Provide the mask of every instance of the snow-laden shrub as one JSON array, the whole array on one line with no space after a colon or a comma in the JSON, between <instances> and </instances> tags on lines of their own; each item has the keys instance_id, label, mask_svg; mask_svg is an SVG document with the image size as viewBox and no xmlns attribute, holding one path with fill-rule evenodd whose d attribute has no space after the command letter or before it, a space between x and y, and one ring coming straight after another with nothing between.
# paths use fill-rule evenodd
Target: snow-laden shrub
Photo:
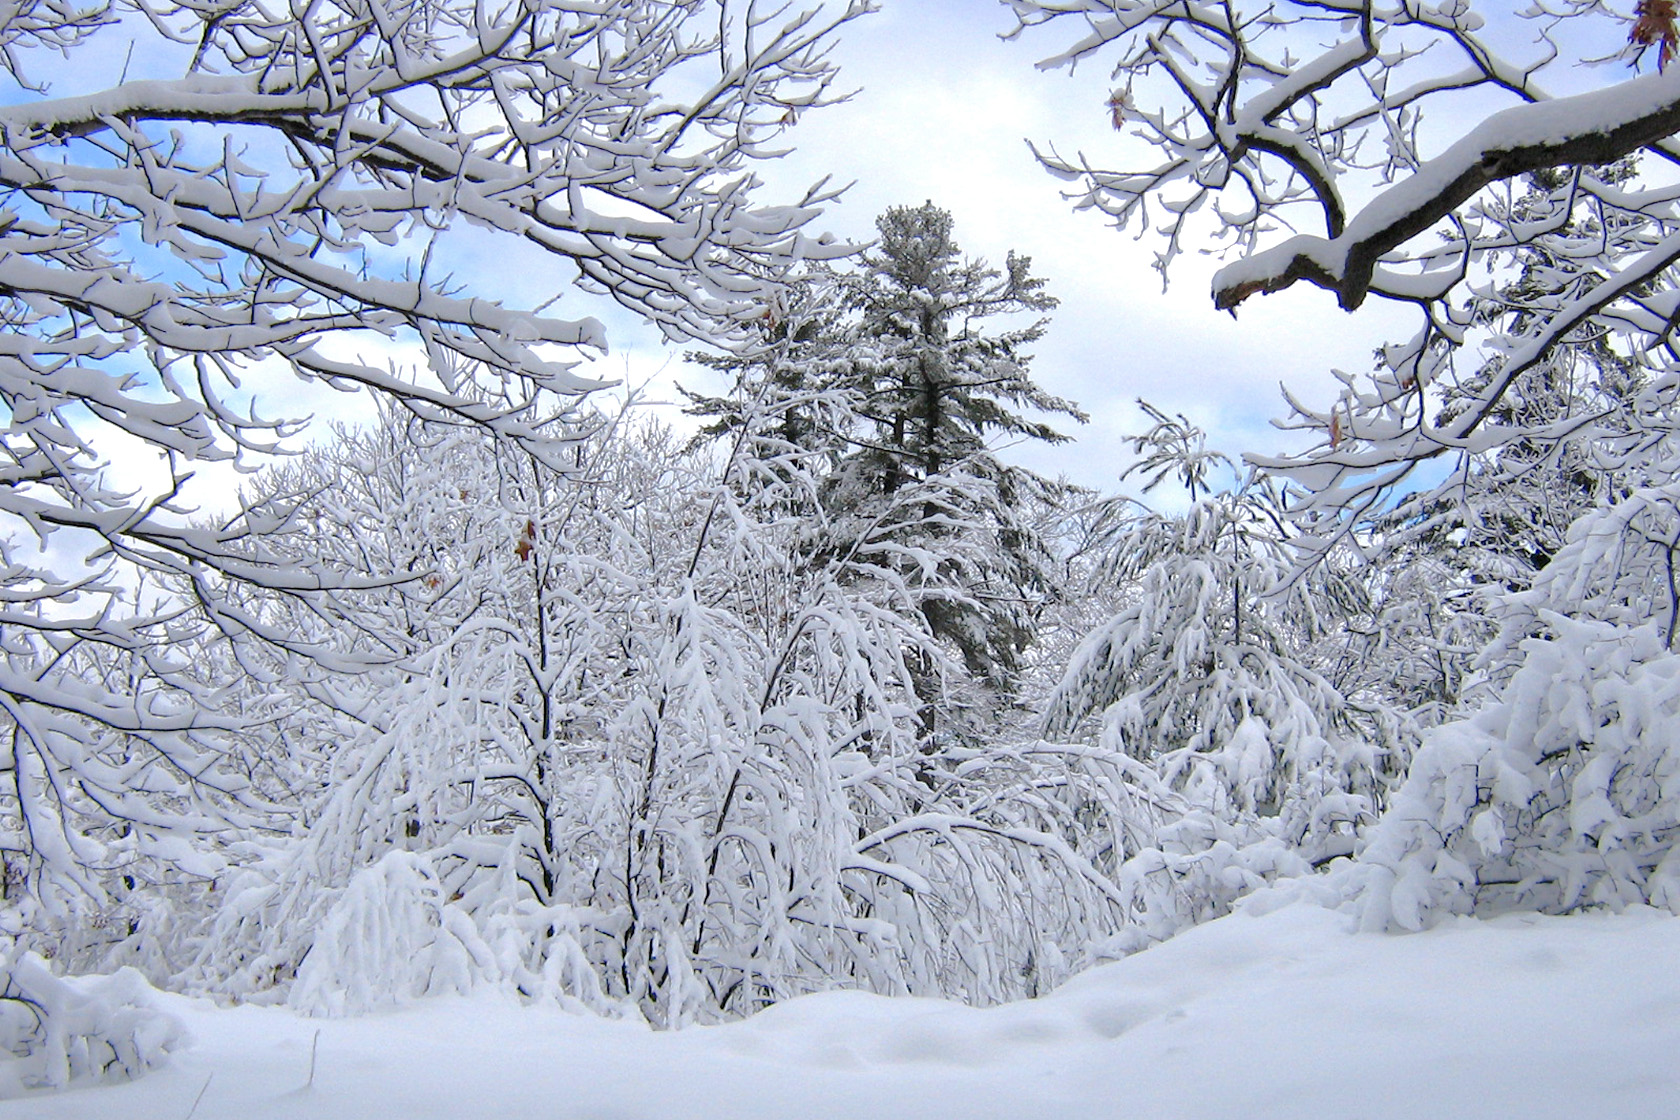
<instances>
[{"instance_id":1,"label":"snow-laden shrub","mask_svg":"<svg viewBox=\"0 0 1680 1120\"><path fill-rule=\"evenodd\" d=\"M447 898L437 872L425 856L398 850L356 873L314 934L313 943L299 970L289 1001L296 1009L323 1015L358 1014L429 994L465 993L496 972L494 959L468 915Z\"/></svg>"},{"instance_id":2,"label":"snow-laden shrub","mask_svg":"<svg viewBox=\"0 0 1680 1120\"><path fill-rule=\"evenodd\" d=\"M118 1080L136 1077L166 1061L169 1052L184 1044L187 1038L179 1021L156 1006L153 990L137 970L125 967L111 974L74 977L57 977L40 955L25 951L10 959L0 958L0 1099L14 1097L28 1089L61 1088L78 1081Z\"/></svg>"},{"instance_id":3,"label":"snow-laden shrub","mask_svg":"<svg viewBox=\"0 0 1680 1120\"><path fill-rule=\"evenodd\" d=\"M1363 859L1363 924L1371 928L1421 929L1441 914L1485 913L1518 908L1560 913L1598 904L1615 908L1644 902L1680 911L1680 857L1673 846L1680 835L1680 657L1666 648L1657 622L1634 628L1540 612L1552 634L1522 642L1524 659L1499 700L1473 717L1434 729L1414 759L1407 779L1370 835Z\"/></svg>"},{"instance_id":4,"label":"snow-laden shrub","mask_svg":"<svg viewBox=\"0 0 1680 1120\"><path fill-rule=\"evenodd\" d=\"M1122 865L1117 875L1118 885L1130 901L1130 925L1091 949L1093 962L1123 956L1168 939L1190 927L1230 913L1243 898L1260 889L1312 874L1312 867L1291 846L1276 837L1253 837L1203 811L1188 813L1160 836L1158 845L1139 851Z\"/></svg>"},{"instance_id":5,"label":"snow-laden shrub","mask_svg":"<svg viewBox=\"0 0 1680 1120\"><path fill-rule=\"evenodd\" d=\"M1068 961L1122 924L1112 886L1066 839L1075 797L1057 755L971 737L977 719L1002 721L957 652L932 631L921 606L928 595L969 593L935 563L910 577L892 517L860 534L829 521L819 501L826 458L772 437L810 405L804 398L750 418L752 435L726 465L677 448L663 429L630 431L592 446L564 480L482 442L395 425L343 446L343 462L304 458L323 473L304 489L323 494L321 549L360 539L433 559L439 574L367 598L368 621L331 636L356 652L370 629L405 630L412 655L324 689L274 670L298 712L271 764L275 800L302 795L291 836L253 838L217 885L218 910L184 970L187 986L331 1013L486 983L527 999L639 1016L665 1027L742 1015L810 991L849 987L994 1002L1039 993L1066 978ZM923 518L943 482L900 484L893 517ZM953 717L929 734L916 681L937 682Z\"/></svg>"},{"instance_id":6,"label":"snow-laden shrub","mask_svg":"<svg viewBox=\"0 0 1680 1120\"><path fill-rule=\"evenodd\" d=\"M1124 892L1130 927L1103 949L1133 949L1229 911L1236 899L1257 887L1355 853L1410 750L1404 718L1357 686L1344 691L1327 671L1340 667L1347 620L1370 609L1359 585L1328 565L1292 581L1293 556L1276 527L1275 496L1259 488L1204 496L1178 517L1145 512L1128 518L1113 535L1107 582L1119 591L1119 609L1076 648L1048 701L1044 727L1052 738L1095 738L1085 762L1104 793L1080 810L1080 849L1095 855ZM1140 464L1150 470L1179 471L1194 492L1204 466L1195 429L1163 419L1139 447L1158 451Z\"/></svg>"},{"instance_id":7,"label":"snow-laden shrub","mask_svg":"<svg viewBox=\"0 0 1680 1120\"><path fill-rule=\"evenodd\" d=\"M1119 931L1090 945L1087 960L1097 961L1125 955L1171 937L1189 927L1229 913L1239 899L1259 888L1311 873L1312 865L1291 841L1257 826L1254 818L1214 808L1172 787L1150 764L1130 757L1105 734L1103 745L1068 758L1074 769L1068 784L1086 797L1076 814L1078 848L1091 853L1109 878L1125 924Z\"/></svg>"},{"instance_id":8,"label":"snow-laden shrub","mask_svg":"<svg viewBox=\"0 0 1680 1120\"><path fill-rule=\"evenodd\" d=\"M626 1010L604 993L597 976L599 951L590 944L602 936L593 915L577 907L541 906L527 897L510 874L480 874L462 896L438 870L439 855L395 850L354 874L312 931L300 931L295 939L308 946L287 999L291 1007L315 1015L356 1015L436 994L460 994L484 987L516 992L527 998L572 1009L619 1015ZM273 897L253 888L252 905L261 910Z\"/></svg>"}]
</instances>

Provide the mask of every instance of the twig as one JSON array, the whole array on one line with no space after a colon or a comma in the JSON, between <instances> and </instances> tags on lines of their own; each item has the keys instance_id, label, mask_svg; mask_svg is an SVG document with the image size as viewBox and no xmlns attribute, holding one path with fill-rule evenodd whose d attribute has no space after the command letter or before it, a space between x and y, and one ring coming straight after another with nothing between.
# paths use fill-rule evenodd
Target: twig
<instances>
[{"instance_id":1,"label":"twig","mask_svg":"<svg viewBox=\"0 0 1680 1120\"><path fill-rule=\"evenodd\" d=\"M191 1120L197 1109L214 1076L214 1071L211 1071L207 1076L205 1083L201 1087L192 1104L184 1120Z\"/></svg>"}]
</instances>

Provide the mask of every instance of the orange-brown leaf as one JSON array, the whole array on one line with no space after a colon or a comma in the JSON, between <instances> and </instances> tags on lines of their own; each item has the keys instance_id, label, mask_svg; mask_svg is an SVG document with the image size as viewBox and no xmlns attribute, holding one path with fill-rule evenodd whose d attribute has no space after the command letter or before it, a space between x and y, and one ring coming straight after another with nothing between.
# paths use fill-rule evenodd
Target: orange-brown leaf
<instances>
[{"instance_id":1,"label":"orange-brown leaf","mask_svg":"<svg viewBox=\"0 0 1680 1120\"><path fill-rule=\"evenodd\" d=\"M1663 71L1668 63L1680 49L1680 29L1676 25L1676 0L1640 0L1635 9L1635 22L1629 34L1629 42L1642 47L1659 44L1658 65L1659 71Z\"/></svg>"},{"instance_id":2,"label":"orange-brown leaf","mask_svg":"<svg viewBox=\"0 0 1680 1120\"><path fill-rule=\"evenodd\" d=\"M1116 90L1112 93L1106 104L1109 109L1112 127L1117 131L1123 131L1125 120L1125 112L1128 106L1129 99L1125 91Z\"/></svg>"}]
</instances>

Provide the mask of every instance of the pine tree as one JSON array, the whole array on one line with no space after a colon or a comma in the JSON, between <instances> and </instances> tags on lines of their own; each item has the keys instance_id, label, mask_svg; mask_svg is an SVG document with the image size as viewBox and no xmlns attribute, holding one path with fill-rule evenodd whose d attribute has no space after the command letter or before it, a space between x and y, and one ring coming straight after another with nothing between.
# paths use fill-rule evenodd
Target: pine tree
<instances>
[{"instance_id":1,"label":"pine tree","mask_svg":"<svg viewBox=\"0 0 1680 1120\"><path fill-rule=\"evenodd\" d=\"M1086 419L1076 405L1045 392L1029 378L1027 348L1044 335L1042 316L1025 326L986 334L984 320L1048 311L1058 303L1030 271L1030 259L1010 253L1002 270L963 256L952 236L952 216L930 203L889 209L877 222L881 240L843 284L848 306L857 314L836 372L857 394L860 424L825 496L837 524L854 532L895 510L891 534L924 592L918 606L935 638L954 647L969 675L995 693L1010 692L1033 634L1035 609L1054 587L1050 552L1031 522L1031 509L1066 498L1068 487L1001 460L991 446L1000 435L1063 443L1067 437L1025 410ZM946 688L930 665L917 683L925 734L933 735ZM908 506L900 500L909 486L925 490L921 503Z\"/></svg>"},{"instance_id":2,"label":"pine tree","mask_svg":"<svg viewBox=\"0 0 1680 1120\"><path fill-rule=\"evenodd\" d=\"M952 237L952 215L929 202L918 208L892 207L876 221L881 240L874 252L863 255L864 271L849 277L848 297L860 314L859 340L874 347L874 354L860 362L856 375L870 397L867 412L881 437L871 451L882 489L891 491L909 478L928 478L975 456L988 457L987 440L995 432L1060 443L1068 438L1046 425L1010 409L1019 406L1086 419L1076 406L1046 393L1029 379L1025 348L1043 336L1046 322L1042 317L1026 327L989 336L979 331L979 320L1017 313L1050 311L1059 302L1043 291L1045 281L1030 274L1030 259L1010 252L1003 272L963 256Z\"/></svg>"},{"instance_id":3,"label":"pine tree","mask_svg":"<svg viewBox=\"0 0 1680 1120\"><path fill-rule=\"evenodd\" d=\"M1073 488L1003 461L992 448L998 436L1064 442L1067 437L1028 411L1086 419L1076 405L1047 393L1030 379L1028 347L1044 335L1045 319L988 334L983 320L1046 312L1057 305L1024 257L1010 253L1002 270L963 256L952 236L952 216L932 203L890 209L878 219L879 241L853 272L813 269L763 321L763 345L745 354L695 359L736 379L729 397L690 396L695 414L713 417L703 439L739 432L743 411L776 396L780 437L789 450L828 456L819 499L824 517L808 543L809 562L818 565L868 546L884 585L909 588L912 609L947 658L930 650L913 669L925 742L948 729L939 714L993 710L1015 690L1040 605L1054 594L1056 564L1040 530L1043 512L1063 505Z\"/></svg>"}]
</instances>

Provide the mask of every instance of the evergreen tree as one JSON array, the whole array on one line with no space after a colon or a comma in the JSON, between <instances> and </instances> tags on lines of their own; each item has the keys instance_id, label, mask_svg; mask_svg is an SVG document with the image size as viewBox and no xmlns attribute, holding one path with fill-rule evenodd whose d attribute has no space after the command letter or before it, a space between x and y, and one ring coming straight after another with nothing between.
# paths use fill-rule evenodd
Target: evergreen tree
<instances>
[{"instance_id":1,"label":"evergreen tree","mask_svg":"<svg viewBox=\"0 0 1680 1120\"><path fill-rule=\"evenodd\" d=\"M1042 337L1047 322L1041 317L1026 327L989 336L980 332L979 321L1001 315L1052 310L1059 302L1043 291L1045 281L1030 274L1030 258L1010 253L1002 273L983 262L963 257L952 236L952 215L929 202L918 208L889 208L876 223L881 238L875 250L863 256L864 271L848 277L848 298L861 315L858 339L874 352L861 356L855 374L868 397L866 412L879 437L865 455L876 467L880 487L889 492L909 478L928 478L975 457L990 459L987 441L994 432L1062 443L1068 437L1011 409L1019 406L1086 419L1076 406L1046 393L1029 379L1026 347Z\"/></svg>"},{"instance_id":2,"label":"evergreen tree","mask_svg":"<svg viewBox=\"0 0 1680 1120\"><path fill-rule=\"evenodd\" d=\"M1071 487L1002 461L992 448L997 437L1063 442L1067 437L1029 412L1086 418L1076 405L1047 393L1030 380L1028 347L1045 333L1045 319L988 333L985 320L1046 312L1056 305L1025 257L1010 253L1002 270L963 256L952 236L952 216L932 203L889 209L877 222L880 239L853 272L814 267L762 321L762 345L744 353L695 359L735 378L730 395L712 398L689 392L693 413L714 418L701 438L719 438L742 431L742 416L773 401L786 454L819 455L826 464L816 497L823 515L807 535L806 559L818 566L867 552L872 562L848 568L878 581L883 596L909 595L892 606L914 612L932 640L912 667L924 751L936 753L935 737L980 730L1016 688L1041 606L1056 593L1056 564L1041 527L1073 492Z\"/></svg>"},{"instance_id":3,"label":"evergreen tree","mask_svg":"<svg viewBox=\"0 0 1680 1120\"><path fill-rule=\"evenodd\" d=\"M1002 270L963 256L952 236L952 216L931 203L889 209L877 222L881 240L842 281L847 306L855 315L832 374L848 384L858 403L858 423L825 497L839 533L836 546L888 517L902 568L923 589L918 605L933 636L956 649L966 673L996 695L1011 692L1033 634L1036 609L1054 588L1052 558L1030 512L1066 498L1069 488L999 459L991 445L1000 436L1063 442L1067 437L1024 411L1086 418L1074 404L1046 393L1029 378L1027 348L1044 334L1045 319L987 334L984 320L1049 311L1057 303L1030 272L1030 259L1010 253ZM948 706L949 682L925 662L916 683L924 735L934 735L938 710ZM925 491L918 505L901 501L907 486Z\"/></svg>"}]
</instances>

